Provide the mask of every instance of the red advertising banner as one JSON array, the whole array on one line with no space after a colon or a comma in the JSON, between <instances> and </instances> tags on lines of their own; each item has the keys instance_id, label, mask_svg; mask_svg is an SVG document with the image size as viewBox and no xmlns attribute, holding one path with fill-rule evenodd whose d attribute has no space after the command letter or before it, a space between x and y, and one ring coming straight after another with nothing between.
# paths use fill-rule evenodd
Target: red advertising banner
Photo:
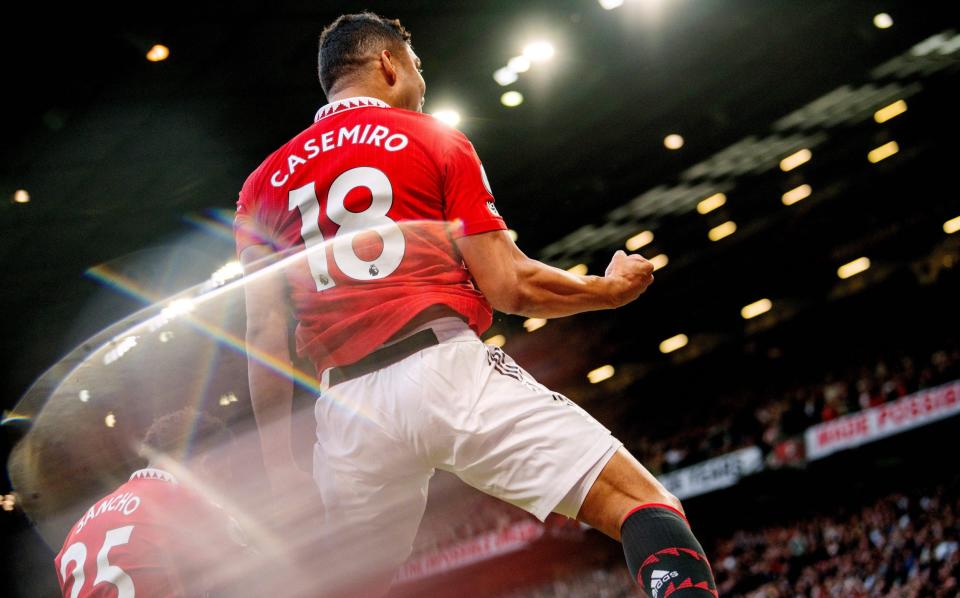
<instances>
[{"instance_id":1,"label":"red advertising banner","mask_svg":"<svg viewBox=\"0 0 960 598\"><path fill-rule=\"evenodd\" d=\"M815 460L845 449L855 447L935 422L960 413L960 380L918 392L892 402L813 426L805 432L806 455L808 460Z\"/></svg>"},{"instance_id":2,"label":"red advertising banner","mask_svg":"<svg viewBox=\"0 0 960 598\"><path fill-rule=\"evenodd\" d=\"M406 562L395 575L394 581L400 583L424 578L518 550L527 546L542 536L545 529L542 523L528 520L515 523L498 531L486 533L435 552L422 555Z\"/></svg>"}]
</instances>

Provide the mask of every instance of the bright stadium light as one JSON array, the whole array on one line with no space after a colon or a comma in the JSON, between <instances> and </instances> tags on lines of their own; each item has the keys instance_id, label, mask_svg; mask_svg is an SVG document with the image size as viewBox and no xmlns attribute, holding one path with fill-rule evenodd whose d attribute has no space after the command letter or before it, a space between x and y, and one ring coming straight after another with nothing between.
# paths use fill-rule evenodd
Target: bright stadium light
<instances>
[{"instance_id":1,"label":"bright stadium light","mask_svg":"<svg viewBox=\"0 0 960 598\"><path fill-rule=\"evenodd\" d=\"M438 120L452 127L456 127L461 121L461 117L458 111L451 109L441 109L443 110L438 110L432 113L432 116Z\"/></svg>"},{"instance_id":2,"label":"bright stadium light","mask_svg":"<svg viewBox=\"0 0 960 598\"><path fill-rule=\"evenodd\" d=\"M507 68L516 73L522 73L527 71L531 68L531 63L530 59L522 55L511 58L508 62Z\"/></svg>"},{"instance_id":3,"label":"bright stadium light","mask_svg":"<svg viewBox=\"0 0 960 598\"><path fill-rule=\"evenodd\" d=\"M649 244L653 241L654 237L653 233L650 231L643 231L629 238L625 244L626 248L630 251L635 251Z\"/></svg>"},{"instance_id":4,"label":"bright stadium light","mask_svg":"<svg viewBox=\"0 0 960 598\"><path fill-rule=\"evenodd\" d=\"M523 103L524 98L520 92L516 91L508 91L501 95L501 102L504 106L509 107L514 107L518 106Z\"/></svg>"},{"instance_id":5,"label":"bright stadium light","mask_svg":"<svg viewBox=\"0 0 960 598\"><path fill-rule=\"evenodd\" d=\"M168 58L170 53L168 48L165 46L160 44L156 44L147 52L146 57L148 61L155 62L160 62Z\"/></svg>"},{"instance_id":6,"label":"bright stadium light","mask_svg":"<svg viewBox=\"0 0 960 598\"><path fill-rule=\"evenodd\" d=\"M880 123L886 122L907 111L907 105L904 100L900 99L876 111L874 117L875 122Z\"/></svg>"},{"instance_id":7,"label":"bright stadium light","mask_svg":"<svg viewBox=\"0 0 960 598\"><path fill-rule=\"evenodd\" d=\"M955 233L960 230L960 215L947 221L943 225L943 229L946 234L951 234Z\"/></svg>"},{"instance_id":8,"label":"bright stadium light","mask_svg":"<svg viewBox=\"0 0 960 598\"><path fill-rule=\"evenodd\" d=\"M80 401L85 403L89 401L91 396L89 390L85 389L79 391L79 393L78 397Z\"/></svg>"},{"instance_id":9,"label":"bright stadium light","mask_svg":"<svg viewBox=\"0 0 960 598\"><path fill-rule=\"evenodd\" d=\"M724 193L716 193L699 202L697 205L697 212L702 215L708 213L725 205L727 198Z\"/></svg>"},{"instance_id":10,"label":"bright stadium light","mask_svg":"<svg viewBox=\"0 0 960 598\"><path fill-rule=\"evenodd\" d=\"M234 278L242 276L244 272L242 266L239 261L234 260L229 262L214 272L211 276L211 280L218 284L222 284Z\"/></svg>"},{"instance_id":11,"label":"bright stadium light","mask_svg":"<svg viewBox=\"0 0 960 598\"><path fill-rule=\"evenodd\" d=\"M598 0L601 7L607 10L612 10L621 6L624 4L624 0Z\"/></svg>"},{"instance_id":12,"label":"bright stadium light","mask_svg":"<svg viewBox=\"0 0 960 598\"><path fill-rule=\"evenodd\" d=\"M523 326L528 332L532 332L541 328L547 324L547 320L542 318L530 318L524 321Z\"/></svg>"},{"instance_id":13,"label":"bright stadium light","mask_svg":"<svg viewBox=\"0 0 960 598\"><path fill-rule=\"evenodd\" d=\"M688 343L688 337L684 334L679 334L665 340L660 343L659 348L662 353L667 354L685 347Z\"/></svg>"},{"instance_id":14,"label":"bright stadium light","mask_svg":"<svg viewBox=\"0 0 960 598\"><path fill-rule=\"evenodd\" d=\"M796 168L809 161L812 157L812 152L808 149L802 149L782 159L780 163L780 167L785 173Z\"/></svg>"},{"instance_id":15,"label":"bright stadium light","mask_svg":"<svg viewBox=\"0 0 960 598\"><path fill-rule=\"evenodd\" d=\"M518 74L508 67L502 67L493 73L493 78L499 85L504 86L510 85L518 80Z\"/></svg>"},{"instance_id":16,"label":"bright stadium light","mask_svg":"<svg viewBox=\"0 0 960 598\"><path fill-rule=\"evenodd\" d=\"M669 134L664 139L664 146L671 150L677 150L684 146L684 140L682 136L678 134Z\"/></svg>"},{"instance_id":17,"label":"bright stadium light","mask_svg":"<svg viewBox=\"0 0 960 598\"><path fill-rule=\"evenodd\" d=\"M838 277L842 279L846 279L861 273L870 268L871 263L868 257L861 257L843 265L838 268L837 273Z\"/></svg>"},{"instance_id":18,"label":"bright stadium light","mask_svg":"<svg viewBox=\"0 0 960 598\"><path fill-rule=\"evenodd\" d=\"M30 195L26 190L22 189L17 189L12 197L12 201L15 203L21 204L30 203Z\"/></svg>"},{"instance_id":19,"label":"bright stadium light","mask_svg":"<svg viewBox=\"0 0 960 598\"><path fill-rule=\"evenodd\" d=\"M188 298L181 298L173 301L166 307L161 312L164 318L170 319L194 311L194 302Z\"/></svg>"},{"instance_id":20,"label":"bright stadium light","mask_svg":"<svg viewBox=\"0 0 960 598\"><path fill-rule=\"evenodd\" d=\"M712 241L718 241L735 233L737 229L735 222L731 221L727 221L711 229L708 233L708 238Z\"/></svg>"},{"instance_id":21,"label":"bright stadium light","mask_svg":"<svg viewBox=\"0 0 960 598\"><path fill-rule=\"evenodd\" d=\"M518 233L514 230L509 228L506 232L512 241L515 242L518 240Z\"/></svg>"},{"instance_id":22,"label":"bright stadium light","mask_svg":"<svg viewBox=\"0 0 960 598\"><path fill-rule=\"evenodd\" d=\"M872 163L877 163L885 159L890 157L899 152L899 147L896 141L891 141L883 145L872 150L868 154L868 160Z\"/></svg>"},{"instance_id":23,"label":"bright stadium light","mask_svg":"<svg viewBox=\"0 0 960 598\"><path fill-rule=\"evenodd\" d=\"M553 44L548 41L541 40L530 43L524 47L522 54L533 63L547 61L553 58L555 51Z\"/></svg>"},{"instance_id":24,"label":"bright stadium light","mask_svg":"<svg viewBox=\"0 0 960 598\"><path fill-rule=\"evenodd\" d=\"M490 346L500 348L504 346L506 341L505 335L498 334L485 340L484 343Z\"/></svg>"},{"instance_id":25,"label":"bright stadium light","mask_svg":"<svg viewBox=\"0 0 960 598\"><path fill-rule=\"evenodd\" d=\"M769 311L772 307L772 302L766 297L745 306L741 310L741 316L745 319L751 319Z\"/></svg>"},{"instance_id":26,"label":"bright stadium light","mask_svg":"<svg viewBox=\"0 0 960 598\"><path fill-rule=\"evenodd\" d=\"M112 412L108 412L104 419L104 422L107 427L111 428L115 427L116 423L116 417Z\"/></svg>"},{"instance_id":27,"label":"bright stadium light","mask_svg":"<svg viewBox=\"0 0 960 598\"><path fill-rule=\"evenodd\" d=\"M668 256L664 254L659 254L649 259L649 260L653 266L655 271L659 270L665 267L669 262Z\"/></svg>"},{"instance_id":28,"label":"bright stadium light","mask_svg":"<svg viewBox=\"0 0 960 598\"><path fill-rule=\"evenodd\" d=\"M893 20L891 16L887 13L880 13L875 15L873 19L873 24L879 29L887 29L893 26Z\"/></svg>"},{"instance_id":29,"label":"bright stadium light","mask_svg":"<svg viewBox=\"0 0 960 598\"><path fill-rule=\"evenodd\" d=\"M804 184L788 191L782 195L782 203L787 206L792 205L810 196L812 192L812 187L808 184Z\"/></svg>"},{"instance_id":30,"label":"bright stadium light","mask_svg":"<svg viewBox=\"0 0 960 598\"><path fill-rule=\"evenodd\" d=\"M596 384L612 377L615 373L615 368L611 365L607 364L590 371L586 376L591 384Z\"/></svg>"},{"instance_id":31,"label":"bright stadium light","mask_svg":"<svg viewBox=\"0 0 960 598\"><path fill-rule=\"evenodd\" d=\"M567 269L567 271L580 276L586 275L588 272L588 265L580 263L582 264L577 264Z\"/></svg>"}]
</instances>

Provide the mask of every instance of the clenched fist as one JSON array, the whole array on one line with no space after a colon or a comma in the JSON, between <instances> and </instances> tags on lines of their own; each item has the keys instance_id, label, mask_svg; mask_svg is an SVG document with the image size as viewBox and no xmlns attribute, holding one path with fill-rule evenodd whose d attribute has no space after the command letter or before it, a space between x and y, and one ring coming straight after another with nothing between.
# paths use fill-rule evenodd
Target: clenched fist
<instances>
[{"instance_id":1,"label":"clenched fist","mask_svg":"<svg viewBox=\"0 0 960 598\"><path fill-rule=\"evenodd\" d=\"M654 267L650 262L638 254L627 254L620 249L614 255L605 272L605 279L609 281L611 302L613 307L619 307L633 301L639 297L654 280L653 273Z\"/></svg>"}]
</instances>

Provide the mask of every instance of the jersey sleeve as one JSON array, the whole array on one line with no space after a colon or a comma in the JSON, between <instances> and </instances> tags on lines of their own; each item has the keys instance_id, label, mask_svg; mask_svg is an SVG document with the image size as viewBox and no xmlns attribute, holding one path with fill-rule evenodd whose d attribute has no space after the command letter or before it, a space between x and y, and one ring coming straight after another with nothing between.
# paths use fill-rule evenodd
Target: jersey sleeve
<instances>
[{"instance_id":1,"label":"jersey sleeve","mask_svg":"<svg viewBox=\"0 0 960 598\"><path fill-rule=\"evenodd\" d=\"M443 203L445 220L458 223L453 233L456 238L507 228L495 205L493 195L486 174L473 146L463 134L457 131L452 131L443 155Z\"/></svg>"},{"instance_id":2,"label":"jersey sleeve","mask_svg":"<svg viewBox=\"0 0 960 598\"><path fill-rule=\"evenodd\" d=\"M233 228L236 246L236 253L238 257L247 247L264 244L272 246L271 236L265 225L257 216L259 212L251 176L244 185L239 195Z\"/></svg>"}]
</instances>

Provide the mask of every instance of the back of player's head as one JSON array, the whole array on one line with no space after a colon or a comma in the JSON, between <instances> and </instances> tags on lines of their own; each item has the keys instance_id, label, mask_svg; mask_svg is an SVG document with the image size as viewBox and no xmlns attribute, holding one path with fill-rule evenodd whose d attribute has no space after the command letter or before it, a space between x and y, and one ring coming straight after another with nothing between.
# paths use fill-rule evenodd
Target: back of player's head
<instances>
[{"instance_id":1,"label":"back of player's head","mask_svg":"<svg viewBox=\"0 0 960 598\"><path fill-rule=\"evenodd\" d=\"M364 12L356 14L342 15L322 31L320 38L318 63L319 79L325 94L330 95L332 89L342 80L356 74L366 61L377 56L383 50L399 52L410 42L411 35L397 19L387 19L371 12Z\"/></svg>"},{"instance_id":2,"label":"back of player's head","mask_svg":"<svg viewBox=\"0 0 960 598\"><path fill-rule=\"evenodd\" d=\"M233 441L233 434L220 419L193 408L185 408L156 419L147 431L143 441L146 453L160 453L179 460L184 460L193 455L206 453L214 449L229 446Z\"/></svg>"}]
</instances>

